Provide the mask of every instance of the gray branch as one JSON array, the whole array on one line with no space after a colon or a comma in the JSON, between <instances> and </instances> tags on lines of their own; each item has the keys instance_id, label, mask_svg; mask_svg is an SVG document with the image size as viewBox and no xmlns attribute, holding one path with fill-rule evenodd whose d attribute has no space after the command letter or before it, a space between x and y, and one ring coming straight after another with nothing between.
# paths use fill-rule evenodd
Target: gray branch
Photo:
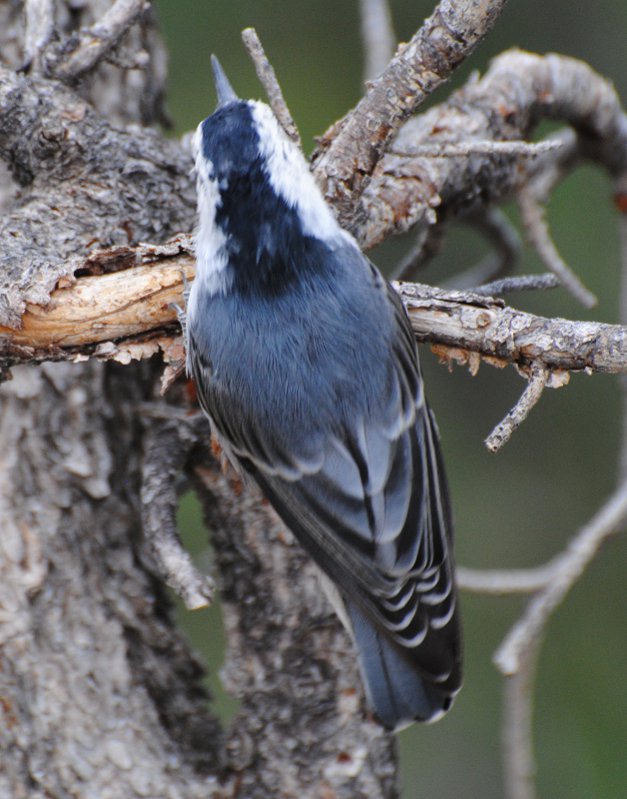
<instances>
[{"instance_id":1,"label":"gray branch","mask_svg":"<svg viewBox=\"0 0 627 799\"><path fill-rule=\"evenodd\" d=\"M326 198L335 208L342 223L347 225L354 217L356 203L369 181L387 144L406 119L417 110L427 97L449 77L453 70L463 62L492 27L504 7L506 0L495 0L479 3L468 0L442 0L410 42L401 48L381 75L369 84L366 93L355 109L329 130L320 141L320 149L313 159L316 177L324 188Z\"/></svg>"},{"instance_id":2,"label":"gray branch","mask_svg":"<svg viewBox=\"0 0 627 799\"><path fill-rule=\"evenodd\" d=\"M542 637L550 617L585 570L606 538L615 533L624 526L627 518L627 481L620 484L614 493L592 519L574 536L563 553L553 560L550 569L552 578L539 587L537 592L494 656L495 663L505 677L504 751L507 799L534 799L536 795L532 723L535 671Z\"/></svg>"},{"instance_id":3,"label":"gray branch","mask_svg":"<svg viewBox=\"0 0 627 799\"><path fill-rule=\"evenodd\" d=\"M270 105L278 121L288 136L302 149L302 145L299 133L285 100L274 70L267 57L257 34L254 28L247 28L242 33L242 39L253 61L257 75L265 90Z\"/></svg>"},{"instance_id":4,"label":"gray branch","mask_svg":"<svg viewBox=\"0 0 627 799\"><path fill-rule=\"evenodd\" d=\"M527 365L533 362L539 362L554 370L590 370L603 372L622 373L627 370L627 327L593 322L578 322L557 318L545 318L507 307L498 301L470 292L445 291L419 284L397 283L395 287L402 299L409 314L416 337L420 341L440 343L452 348L460 348L487 357Z\"/></svg>"},{"instance_id":5,"label":"gray branch","mask_svg":"<svg viewBox=\"0 0 627 799\"><path fill-rule=\"evenodd\" d=\"M142 409L146 428L144 436L144 453L140 499L142 512L142 526L147 546L147 553L152 556L156 571L184 602L188 609L195 609L209 605L213 600L215 586L212 578L198 571L183 546L179 536L176 518L178 503L177 486L191 450L200 436L210 440L209 424L201 413L189 419L159 406L155 408L145 405Z\"/></svg>"},{"instance_id":6,"label":"gray branch","mask_svg":"<svg viewBox=\"0 0 627 799\"><path fill-rule=\"evenodd\" d=\"M403 152L417 146L451 145L473 141L502 141L528 139L541 119L560 120L570 125L579 135L562 137L562 146L531 159L504 156L461 158L400 157L389 153L381 158L361 199L347 191L344 205L350 209L342 218L366 248L381 242L391 234L406 231L415 225L430 225L436 220L453 218L473 207L473 203L485 204L500 203L514 197L520 185L532 179L537 197L541 175L548 175L549 190L571 170L581 158L591 159L617 178L627 169L627 119L612 85L582 62L552 54L543 57L513 49L496 58L483 78L470 83L444 103L409 121L400 130L394 141L394 149ZM354 156L353 151L346 151L347 164ZM512 109L512 114L502 114L502 108Z\"/></svg>"},{"instance_id":7,"label":"gray branch","mask_svg":"<svg viewBox=\"0 0 627 799\"><path fill-rule=\"evenodd\" d=\"M54 30L54 0L26 0L24 11L25 15L24 54L24 67L33 67L39 71L41 53L50 41Z\"/></svg>"},{"instance_id":8,"label":"gray branch","mask_svg":"<svg viewBox=\"0 0 627 799\"><path fill-rule=\"evenodd\" d=\"M113 4L97 23L90 27L81 31L76 41L75 46L70 52L61 51L56 58L50 55L47 70L50 75L65 81L72 81L93 70L96 66L119 42L123 36L148 6L147 0L117 0Z\"/></svg>"}]
</instances>

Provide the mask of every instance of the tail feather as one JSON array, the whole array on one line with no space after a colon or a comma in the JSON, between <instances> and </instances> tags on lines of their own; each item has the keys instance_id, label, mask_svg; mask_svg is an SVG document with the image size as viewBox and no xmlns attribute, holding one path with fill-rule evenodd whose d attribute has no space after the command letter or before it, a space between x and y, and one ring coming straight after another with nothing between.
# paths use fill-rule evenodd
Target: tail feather
<instances>
[{"instance_id":1,"label":"tail feather","mask_svg":"<svg viewBox=\"0 0 627 799\"><path fill-rule=\"evenodd\" d=\"M380 632L355 604L348 601L346 605L359 655L359 661L368 700L381 724L391 730L398 730L416 721L435 721L448 710L452 702L451 693L436 686L418 668L412 660L410 652L405 650Z\"/></svg>"}]
</instances>

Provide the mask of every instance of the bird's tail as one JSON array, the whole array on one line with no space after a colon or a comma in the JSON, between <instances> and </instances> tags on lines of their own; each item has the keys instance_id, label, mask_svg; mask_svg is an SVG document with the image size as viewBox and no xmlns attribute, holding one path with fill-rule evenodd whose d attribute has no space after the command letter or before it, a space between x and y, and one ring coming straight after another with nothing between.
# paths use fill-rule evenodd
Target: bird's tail
<instances>
[{"instance_id":1,"label":"bird's tail","mask_svg":"<svg viewBox=\"0 0 627 799\"><path fill-rule=\"evenodd\" d=\"M346 606L358 652L360 666L368 700L377 717L383 726L391 730L398 730L416 721L435 721L448 710L452 701L451 694L429 681L428 677L421 673L411 657L411 651L404 650L377 629L373 624L354 603L347 601Z\"/></svg>"}]
</instances>

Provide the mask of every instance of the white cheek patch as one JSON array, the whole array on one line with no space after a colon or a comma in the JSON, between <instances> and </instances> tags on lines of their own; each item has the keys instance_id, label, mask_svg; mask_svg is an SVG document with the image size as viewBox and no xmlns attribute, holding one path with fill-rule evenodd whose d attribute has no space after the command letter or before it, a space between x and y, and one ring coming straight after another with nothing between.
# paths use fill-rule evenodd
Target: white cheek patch
<instances>
[{"instance_id":1,"label":"white cheek patch","mask_svg":"<svg viewBox=\"0 0 627 799\"><path fill-rule=\"evenodd\" d=\"M199 125L193 139L197 180L198 210L198 225L195 236L197 267L197 277L192 287L189 303L189 312L193 314L197 300L197 286L201 285L211 296L217 293L225 293L228 289L231 281L227 272L228 258L226 247L227 237L223 230L216 222L216 212L221 203L220 188L217 181L213 177L213 164L202 155L201 143L202 139L201 127Z\"/></svg>"},{"instance_id":2,"label":"white cheek patch","mask_svg":"<svg viewBox=\"0 0 627 799\"><path fill-rule=\"evenodd\" d=\"M260 152L265 162L265 169L273 189L288 205L298 211L304 234L328 241L340 239L358 248L356 241L345 231L339 225L318 187L301 152L280 127L270 108L262 102L250 101L249 106L259 133L259 144Z\"/></svg>"}]
</instances>

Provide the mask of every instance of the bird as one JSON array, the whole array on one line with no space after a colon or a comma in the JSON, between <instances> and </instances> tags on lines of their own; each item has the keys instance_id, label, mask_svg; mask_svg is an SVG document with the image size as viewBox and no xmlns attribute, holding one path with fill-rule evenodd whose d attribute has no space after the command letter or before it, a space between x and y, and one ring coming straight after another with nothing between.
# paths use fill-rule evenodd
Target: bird
<instances>
[{"instance_id":1,"label":"bird","mask_svg":"<svg viewBox=\"0 0 627 799\"><path fill-rule=\"evenodd\" d=\"M462 681L460 614L454 576L451 507L436 423L425 398L415 339L406 311L392 287L360 249L356 239L341 227L315 182L301 149L285 134L267 103L238 98L215 55L211 58L218 102L214 112L200 123L193 137L197 188L196 275L188 295L185 314L186 366L215 436L232 464L255 482L333 588L335 608L353 640L368 705L374 718L387 730L397 731L416 721L435 721L449 709Z\"/></svg>"}]
</instances>

